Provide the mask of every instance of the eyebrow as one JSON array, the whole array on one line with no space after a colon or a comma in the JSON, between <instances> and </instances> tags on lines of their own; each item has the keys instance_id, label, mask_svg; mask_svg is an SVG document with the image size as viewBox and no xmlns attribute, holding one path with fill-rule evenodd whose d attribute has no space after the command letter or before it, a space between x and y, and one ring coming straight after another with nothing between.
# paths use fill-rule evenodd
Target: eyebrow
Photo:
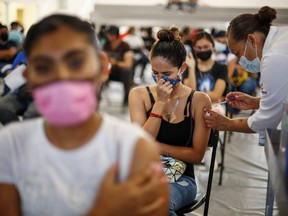
<instances>
[{"instance_id":1,"label":"eyebrow","mask_svg":"<svg viewBox=\"0 0 288 216\"><path fill-rule=\"evenodd\" d=\"M152 70L153 72L160 73L173 73L173 71L167 71L159 72L153 69Z\"/></svg>"},{"instance_id":2,"label":"eyebrow","mask_svg":"<svg viewBox=\"0 0 288 216\"><path fill-rule=\"evenodd\" d=\"M84 49L75 49L73 50L72 50L66 53L62 56L63 57L61 58L66 60L70 58L75 55L84 54L86 53L86 50ZM51 62L54 60L52 57L44 55L39 55L34 57L29 61L33 63L40 61Z\"/></svg>"},{"instance_id":3,"label":"eyebrow","mask_svg":"<svg viewBox=\"0 0 288 216\"><path fill-rule=\"evenodd\" d=\"M63 59L68 59L76 55L82 55L88 52L84 49L74 49L76 50L72 50L67 53L63 56Z\"/></svg>"}]
</instances>

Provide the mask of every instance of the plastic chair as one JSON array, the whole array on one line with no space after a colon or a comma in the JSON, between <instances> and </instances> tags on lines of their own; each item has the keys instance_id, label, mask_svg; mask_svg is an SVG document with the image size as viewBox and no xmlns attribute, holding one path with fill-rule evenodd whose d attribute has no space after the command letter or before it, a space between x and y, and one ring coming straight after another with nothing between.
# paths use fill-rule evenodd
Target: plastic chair
<instances>
[{"instance_id":1,"label":"plastic chair","mask_svg":"<svg viewBox=\"0 0 288 216\"><path fill-rule=\"evenodd\" d=\"M189 213L197 209L205 203L203 216L207 216L208 214L210 197L212 185L213 178L214 172L214 167L216 155L217 146L219 137L219 132L214 130L211 130L210 139L209 137L208 146L213 148L212 149L212 153L210 166L208 180L206 190L206 192L202 194L197 195L194 201L190 204L182 208L175 213L179 216L183 216L187 213Z\"/></svg>"}]
</instances>

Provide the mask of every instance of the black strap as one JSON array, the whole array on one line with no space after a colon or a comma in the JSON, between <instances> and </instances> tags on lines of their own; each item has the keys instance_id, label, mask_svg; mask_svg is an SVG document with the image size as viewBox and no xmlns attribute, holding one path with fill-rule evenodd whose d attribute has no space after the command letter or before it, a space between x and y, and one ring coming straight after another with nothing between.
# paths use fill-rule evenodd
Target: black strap
<instances>
[{"instance_id":1,"label":"black strap","mask_svg":"<svg viewBox=\"0 0 288 216\"><path fill-rule=\"evenodd\" d=\"M147 91L148 91L151 104L152 108L154 104L155 102L155 100L152 93L151 92L149 86L146 86Z\"/></svg>"},{"instance_id":2,"label":"black strap","mask_svg":"<svg viewBox=\"0 0 288 216\"><path fill-rule=\"evenodd\" d=\"M187 108L188 110L189 116L192 116L191 109L192 105L192 101L195 90L191 90L191 92L187 99L186 106L186 108L184 110L184 116L187 116Z\"/></svg>"}]
</instances>

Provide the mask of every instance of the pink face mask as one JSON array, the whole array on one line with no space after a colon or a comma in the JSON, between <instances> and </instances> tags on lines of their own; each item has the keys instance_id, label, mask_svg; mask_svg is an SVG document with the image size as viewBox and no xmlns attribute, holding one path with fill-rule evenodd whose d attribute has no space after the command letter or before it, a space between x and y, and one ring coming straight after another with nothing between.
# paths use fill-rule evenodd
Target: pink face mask
<instances>
[{"instance_id":1,"label":"pink face mask","mask_svg":"<svg viewBox=\"0 0 288 216\"><path fill-rule=\"evenodd\" d=\"M73 126L82 123L86 120L92 115L95 110L97 103L96 95L94 86L92 82L88 81L58 81L47 85L41 86L33 90L33 94L34 100L39 111L46 120L51 124L57 126Z\"/></svg>"}]
</instances>

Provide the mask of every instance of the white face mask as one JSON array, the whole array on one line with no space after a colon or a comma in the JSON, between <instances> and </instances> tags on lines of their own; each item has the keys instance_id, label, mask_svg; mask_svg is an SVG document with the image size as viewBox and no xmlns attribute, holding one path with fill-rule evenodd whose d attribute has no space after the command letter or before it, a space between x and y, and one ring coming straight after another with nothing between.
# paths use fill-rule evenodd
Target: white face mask
<instances>
[{"instance_id":1,"label":"white face mask","mask_svg":"<svg viewBox=\"0 0 288 216\"><path fill-rule=\"evenodd\" d=\"M215 51L219 53L224 52L227 48L226 44L218 42L219 41L215 41L214 44Z\"/></svg>"},{"instance_id":2,"label":"white face mask","mask_svg":"<svg viewBox=\"0 0 288 216\"><path fill-rule=\"evenodd\" d=\"M239 64L246 70L251 73L256 73L260 72L260 66L261 62L257 54L257 45L255 50L256 56L256 58L251 61L249 60L245 57L248 43L248 39L247 39L244 52L244 55L242 55L239 61Z\"/></svg>"}]
</instances>

